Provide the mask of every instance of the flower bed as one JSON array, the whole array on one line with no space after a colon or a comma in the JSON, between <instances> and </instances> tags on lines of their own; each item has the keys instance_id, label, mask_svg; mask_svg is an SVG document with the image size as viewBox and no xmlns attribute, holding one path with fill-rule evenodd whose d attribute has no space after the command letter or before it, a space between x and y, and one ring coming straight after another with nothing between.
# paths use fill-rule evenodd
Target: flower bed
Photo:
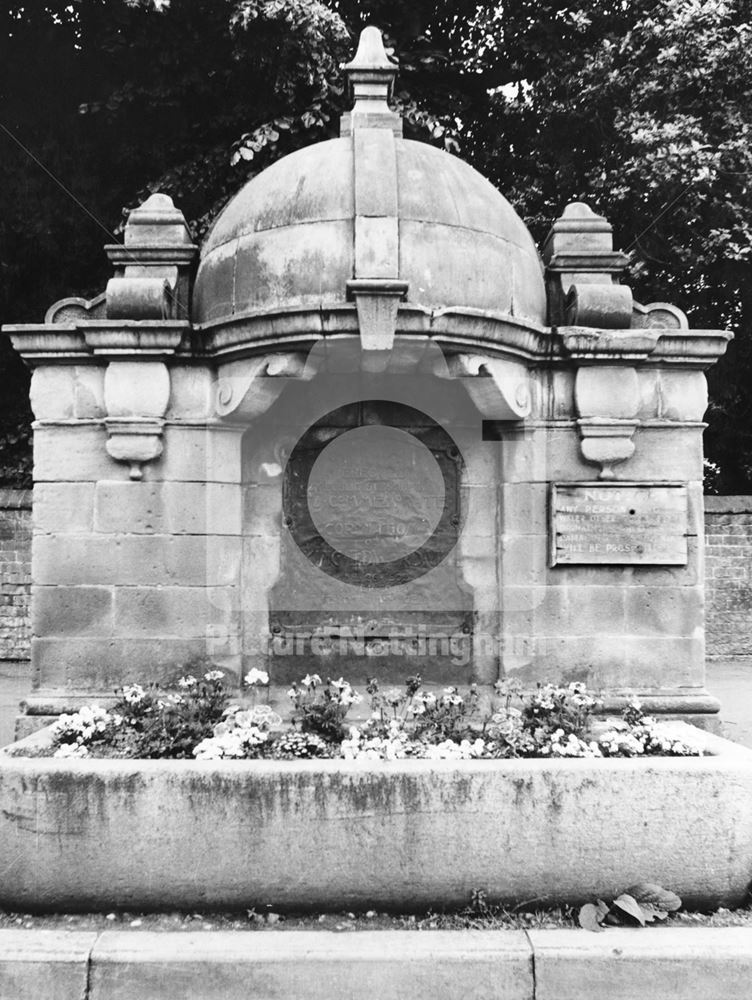
<instances>
[{"instance_id":1,"label":"flower bed","mask_svg":"<svg viewBox=\"0 0 752 1000\"><path fill-rule=\"evenodd\" d=\"M185 910L267 908L275 910L416 910L463 905L474 889L483 891L490 902L578 903L613 896L615 891L646 879L671 887L690 906L732 905L743 901L752 871L752 752L698 731L705 755L685 757L427 760L61 759L0 755L0 907L36 910ZM690 738L692 728L677 722L675 735Z\"/></svg>"},{"instance_id":2,"label":"flower bed","mask_svg":"<svg viewBox=\"0 0 752 1000\"><path fill-rule=\"evenodd\" d=\"M198 680L192 673L181 677L174 692L134 685L119 690L119 701L110 712L94 704L62 718L52 726L52 751L55 757L185 758L192 756L199 760L343 758L357 760L568 758L702 755L701 743L671 733L671 727L644 716L637 700L628 706L621 720L612 720L594 732L591 716L598 703L580 683L565 688L540 684L535 692L525 695L503 682L496 685L493 698L481 712L479 691L473 684L464 694L455 686L437 693L423 688L419 677L409 677L403 689L381 690L375 678L367 684L371 715L361 726L345 726L348 711L364 699L345 679L322 681L318 675L308 675L288 691L292 704L290 726L267 704L257 704L258 688L268 685L268 675L254 669L245 679L253 704L228 706L222 671L209 668Z\"/></svg>"},{"instance_id":3,"label":"flower bed","mask_svg":"<svg viewBox=\"0 0 752 1000\"><path fill-rule=\"evenodd\" d=\"M370 685L371 711L368 721L348 731L345 716L359 697L345 681L323 683L311 676L291 689L292 729L268 705L253 704L261 684L252 676L246 706L228 706L221 675L210 670L168 692L130 686L112 711L91 707L57 722L52 740L39 733L0 753L0 906L47 910L275 909L418 909L462 905L475 889L494 902L576 903L610 896L618 888L648 879L671 887L691 906L741 903L752 873L752 753L681 723L652 724L632 705L625 718L588 732L593 701L583 689L542 687L525 698L500 688L489 706L475 690L428 692L413 678L401 693Z\"/></svg>"}]
</instances>

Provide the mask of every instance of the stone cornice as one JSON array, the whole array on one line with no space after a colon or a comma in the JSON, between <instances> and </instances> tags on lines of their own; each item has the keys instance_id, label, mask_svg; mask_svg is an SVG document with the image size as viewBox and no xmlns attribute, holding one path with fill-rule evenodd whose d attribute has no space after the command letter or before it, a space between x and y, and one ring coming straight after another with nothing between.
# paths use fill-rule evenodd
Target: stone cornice
<instances>
[{"instance_id":1,"label":"stone cornice","mask_svg":"<svg viewBox=\"0 0 752 1000\"><path fill-rule=\"evenodd\" d=\"M565 355L580 364L616 364L657 363L706 368L715 363L724 353L733 335L730 331L646 328L634 328L622 330L603 330L585 327L571 327L559 326L552 329Z\"/></svg>"},{"instance_id":2,"label":"stone cornice","mask_svg":"<svg viewBox=\"0 0 752 1000\"><path fill-rule=\"evenodd\" d=\"M2 330L31 367L44 363L80 363L145 358L175 358L224 362L269 350L294 351L327 337L358 336L358 312L351 302L318 309L303 309L250 314L197 327L184 320L84 320L74 323L7 325ZM432 338L448 352L459 350L509 356L534 364L611 364L709 367L721 357L733 335L730 331L646 328L603 330L586 327L543 327L518 318L488 311L448 308L433 312L400 302L396 326L397 336Z\"/></svg>"},{"instance_id":3,"label":"stone cornice","mask_svg":"<svg viewBox=\"0 0 752 1000\"><path fill-rule=\"evenodd\" d=\"M10 338L15 348L31 367L45 363L101 361L112 359L123 360L144 358L163 358L175 354L190 333L190 322L183 320L149 321L97 320L71 324L5 325L2 329Z\"/></svg>"}]
</instances>

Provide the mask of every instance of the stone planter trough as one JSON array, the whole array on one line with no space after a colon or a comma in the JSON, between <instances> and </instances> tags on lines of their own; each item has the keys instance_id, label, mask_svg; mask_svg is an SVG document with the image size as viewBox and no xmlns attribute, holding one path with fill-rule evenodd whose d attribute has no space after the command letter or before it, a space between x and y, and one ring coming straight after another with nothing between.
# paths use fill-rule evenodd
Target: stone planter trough
<instances>
[{"instance_id":1,"label":"stone planter trough","mask_svg":"<svg viewBox=\"0 0 752 1000\"><path fill-rule=\"evenodd\" d=\"M61 760L0 756L0 905L7 908L88 910L237 909L270 905L277 910L338 909L411 909L465 904L474 888L484 890L490 900L572 902L613 894L638 881L656 881L679 893L688 904L736 904L744 898L752 872L752 752L717 737L700 734L712 756L685 758L439 762L258 761L236 762Z\"/></svg>"}]
</instances>

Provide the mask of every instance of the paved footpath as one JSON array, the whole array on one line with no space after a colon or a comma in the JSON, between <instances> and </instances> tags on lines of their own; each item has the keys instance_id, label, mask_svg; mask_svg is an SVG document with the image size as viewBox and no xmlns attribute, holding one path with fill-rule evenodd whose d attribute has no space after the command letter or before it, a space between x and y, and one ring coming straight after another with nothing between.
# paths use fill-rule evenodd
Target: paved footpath
<instances>
[{"instance_id":1,"label":"paved footpath","mask_svg":"<svg viewBox=\"0 0 752 1000\"><path fill-rule=\"evenodd\" d=\"M374 931L339 933L316 931L165 933L130 931L83 932L0 930L0 996L5 1000L403 1000L633 1000L747 1000L752 994L752 928L663 928L610 929L599 935L582 930L500 931Z\"/></svg>"}]
</instances>

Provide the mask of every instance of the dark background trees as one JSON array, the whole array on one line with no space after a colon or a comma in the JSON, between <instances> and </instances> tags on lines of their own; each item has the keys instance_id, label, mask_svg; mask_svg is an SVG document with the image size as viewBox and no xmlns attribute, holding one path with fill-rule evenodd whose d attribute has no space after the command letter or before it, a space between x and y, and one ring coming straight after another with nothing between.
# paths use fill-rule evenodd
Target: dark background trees
<instances>
[{"instance_id":1,"label":"dark background trees","mask_svg":"<svg viewBox=\"0 0 752 1000\"><path fill-rule=\"evenodd\" d=\"M199 239L222 204L254 173L298 146L334 135L344 106L341 69L362 26L372 22L382 27L401 64L396 97L405 114L408 132L457 152L488 176L510 198L539 241L568 200L584 199L613 222L617 245L632 252L629 280L639 301L670 300L688 311L692 327L728 325L737 335L727 357L712 371L707 452L721 466L721 490L748 493L752 487L752 342L749 327L752 316L752 198L749 194L752 126L752 31L744 0L590 0L511 0L486 4L456 0L327 0L66 0L15 2L0 16L0 318L4 323L40 321L50 303L67 294L93 295L104 286L109 269L101 247L118 235L126 211L157 189L171 193ZM28 375L4 342L0 346L0 481L20 484L29 477Z\"/></svg>"}]
</instances>

